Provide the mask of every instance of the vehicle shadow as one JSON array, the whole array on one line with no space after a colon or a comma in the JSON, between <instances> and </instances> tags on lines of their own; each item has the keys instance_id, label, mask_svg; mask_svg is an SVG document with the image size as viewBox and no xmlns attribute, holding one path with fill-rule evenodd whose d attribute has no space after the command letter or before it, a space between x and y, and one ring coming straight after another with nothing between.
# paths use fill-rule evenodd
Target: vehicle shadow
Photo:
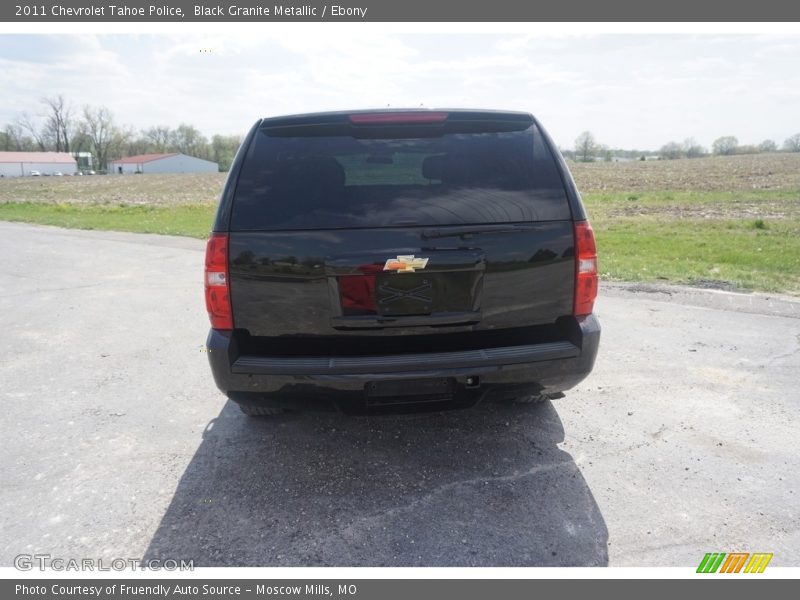
<instances>
[{"instance_id":1,"label":"vehicle shadow","mask_svg":"<svg viewBox=\"0 0 800 600\"><path fill-rule=\"evenodd\" d=\"M297 414L265 419L246 418L230 401L204 431L203 441L183 475L172 500L146 551L145 559L192 558L197 566L603 566L607 565L607 527L592 494L571 456L556 446L564 437L561 421L550 402L539 405L492 405L470 410L408 415L347 417L336 414Z\"/></svg>"}]
</instances>

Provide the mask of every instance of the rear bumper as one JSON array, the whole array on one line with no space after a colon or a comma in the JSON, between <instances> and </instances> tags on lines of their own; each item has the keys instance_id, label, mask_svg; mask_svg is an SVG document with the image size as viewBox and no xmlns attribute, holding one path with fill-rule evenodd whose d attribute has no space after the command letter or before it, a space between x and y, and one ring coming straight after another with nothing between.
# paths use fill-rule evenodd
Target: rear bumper
<instances>
[{"instance_id":1,"label":"rear bumper","mask_svg":"<svg viewBox=\"0 0 800 600\"><path fill-rule=\"evenodd\" d=\"M305 357L257 356L240 353L234 333L211 329L207 341L209 361L216 384L220 390L240 400L246 398L263 398L290 407L300 404L313 408L355 408L368 402L365 387L368 382L438 379L447 379L451 384L453 400L464 405L475 404L483 400L495 400L540 393L553 394L570 389L586 377L593 368L600 339L600 324L594 315L574 319L567 339L552 342L440 353L398 354L379 356Z\"/></svg>"}]
</instances>

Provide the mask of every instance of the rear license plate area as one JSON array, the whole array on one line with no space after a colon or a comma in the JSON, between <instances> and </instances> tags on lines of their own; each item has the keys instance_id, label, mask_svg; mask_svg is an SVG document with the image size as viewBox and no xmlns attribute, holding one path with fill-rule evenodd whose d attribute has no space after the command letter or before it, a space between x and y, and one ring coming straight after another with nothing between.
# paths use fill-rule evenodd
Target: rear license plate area
<instances>
[{"instance_id":1,"label":"rear license plate area","mask_svg":"<svg viewBox=\"0 0 800 600\"><path fill-rule=\"evenodd\" d=\"M456 383L454 378L427 378L424 379L388 380L369 382L365 384L365 395L367 406L388 406L392 405L447 401L452 399L456 390Z\"/></svg>"},{"instance_id":2,"label":"rear license plate area","mask_svg":"<svg viewBox=\"0 0 800 600\"><path fill-rule=\"evenodd\" d=\"M422 276L405 274L399 275L395 274L391 276L378 276L376 281L375 292L376 305L378 314L387 316L396 315L411 315L430 314L433 310L436 296L435 281L432 276Z\"/></svg>"}]
</instances>

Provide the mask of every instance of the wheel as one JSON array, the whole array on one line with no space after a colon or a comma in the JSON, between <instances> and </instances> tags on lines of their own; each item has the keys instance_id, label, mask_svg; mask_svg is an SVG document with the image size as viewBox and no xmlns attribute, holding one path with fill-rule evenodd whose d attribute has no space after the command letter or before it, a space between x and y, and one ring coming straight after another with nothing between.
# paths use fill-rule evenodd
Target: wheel
<instances>
[{"instance_id":1,"label":"wheel","mask_svg":"<svg viewBox=\"0 0 800 600\"><path fill-rule=\"evenodd\" d=\"M227 393L229 399L237 404L240 410L246 415L250 417L258 417L278 415L286 411L282 408L270 403L257 393L241 392L232 392Z\"/></svg>"},{"instance_id":2,"label":"wheel","mask_svg":"<svg viewBox=\"0 0 800 600\"><path fill-rule=\"evenodd\" d=\"M538 404L543 402L549 399L548 395L542 394L533 395L521 396L514 398L513 402L516 404Z\"/></svg>"},{"instance_id":3,"label":"wheel","mask_svg":"<svg viewBox=\"0 0 800 600\"><path fill-rule=\"evenodd\" d=\"M519 404L538 404L548 400L553 400L563 398L565 394L562 392L554 392L556 393L544 394L537 394L524 396L520 396L514 399L514 403Z\"/></svg>"},{"instance_id":4,"label":"wheel","mask_svg":"<svg viewBox=\"0 0 800 600\"><path fill-rule=\"evenodd\" d=\"M284 413L283 409L279 408L246 404L238 404L241 411L246 415L250 417L272 416Z\"/></svg>"}]
</instances>

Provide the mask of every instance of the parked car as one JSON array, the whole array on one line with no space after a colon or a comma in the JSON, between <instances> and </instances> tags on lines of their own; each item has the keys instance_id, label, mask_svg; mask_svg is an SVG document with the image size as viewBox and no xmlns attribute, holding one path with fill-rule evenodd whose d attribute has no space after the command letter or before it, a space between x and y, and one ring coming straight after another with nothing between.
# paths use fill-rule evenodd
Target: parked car
<instances>
[{"instance_id":1,"label":"parked car","mask_svg":"<svg viewBox=\"0 0 800 600\"><path fill-rule=\"evenodd\" d=\"M593 311L598 284L595 239L572 177L554 144L534 117L528 113L461 110L384 110L309 114L261 119L253 126L237 154L224 187L206 252L205 293L211 327L206 344L215 384L248 415L259 416L299 407L369 410L398 405L456 407L494 400L536 401L559 396L585 378L594 366L601 330Z\"/></svg>"},{"instance_id":2,"label":"parked car","mask_svg":"<svg viewBox=\"0 0 800 600\"><path fill-rule=\"evenodd\" d=\"M41 176L41 172L37 170L32 170L29 172L29 176Z\"/></svg>"}]
</instances>

